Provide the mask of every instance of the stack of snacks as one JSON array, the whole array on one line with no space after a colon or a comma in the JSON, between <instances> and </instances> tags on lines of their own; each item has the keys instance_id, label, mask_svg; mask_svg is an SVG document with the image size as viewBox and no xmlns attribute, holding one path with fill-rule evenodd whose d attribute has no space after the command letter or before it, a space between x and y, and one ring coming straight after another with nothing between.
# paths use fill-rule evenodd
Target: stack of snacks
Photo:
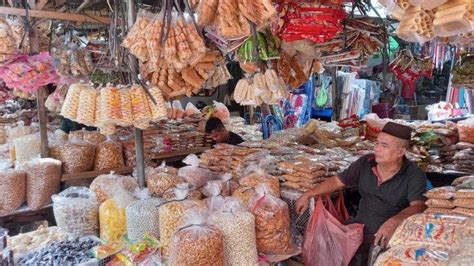
<instances>
[{"instance_id":1,"label":"stack of snacks","mask_svg":"<svg viewBox=\"0 0 474 266\"><path fill-rule=\"evenodd\" d=\"M474 176L472 175L470 176L466 176L458 178L453 181L452 185L455 186L454 205L457 207L452 211L455 213L471 217L474 217Z\"/></svg>"},{"instance_id":2,"label":"stack of snacks","mask_svg":"<svg viewBox=\"0 0 474 266\"><path fill-rule=\"evenodd\" d=\"M440 187L429 190L426 194L427 200L426 204L429 208L425 212L434 213L451 213L453 208L455 207L453 200L455 193L455 188L451 186L447 186L443 187Z\"/></svg>"}]
</instances>

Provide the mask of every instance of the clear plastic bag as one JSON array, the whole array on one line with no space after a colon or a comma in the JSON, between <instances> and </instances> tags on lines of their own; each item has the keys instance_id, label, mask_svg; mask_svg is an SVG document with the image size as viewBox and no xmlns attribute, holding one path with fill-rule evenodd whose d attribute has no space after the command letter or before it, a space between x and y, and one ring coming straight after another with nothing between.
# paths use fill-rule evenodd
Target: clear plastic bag
<instances>
[{"instance_id":1,"label":"clear plastic bag","mask_svg":"<svg viewBox=\"0 0 474 266\"><path fill-rule=\"evenodd\" d=\"M172 243L172 237L179 225L180 218L182 218L186 211L196 207L204 207L204 205L198 201L188 200L172 201L164 204L160 206L159 211L159 224L160 238L162 253L165 257L169 255L169 249ZM181 197L183 200L186 197Z\"/></svg>"},{"instance_id":2,"label":"clear plastic bag","mask_svg":"<svg viewBox=\"0 0 474 266\"><path fill-rule=\"evenodd\" d=\"M471 119L473 118L461 121L460 120L457 124L459 135L459 140L463 142L465 142L474 143L474 119Z\"/></svg>"},{"instance_id":3,"label":"clear plastic bag","mask_svg":"<svg viewBox=\"0 0 474 266\"><path fill-rule=\"evenodd\" d=\"M216 101L212 102L214 103L215 110L212 116L220 119L223 123L227 124L230 118L230 113L227 107L222 103Z\"/></svg>"},{"instance_id":4,"label":"clear plastic bag","mask_svg":"<svg viewBox=\"0 0 474 266\"><path fill-rule=\"evenodd\" d=\"M255 217L257 242L257 246L259 253L280 255L291 254L295 249L290 228L290 222L288 206L286 202L274 196L266 186L260 185L256 190L256 194L251 201L249 207L251 212Z\"/></svg>"},{"instance_id":5,"label":"clear plastic bag","mask_svg":"<svg viewBox=\"0 0 474 266\"><path fill-rule=\"evenodd\" d=\"M100 238L107 242L121 241L127 232L126 208L133 202L133 198L127 191L118 189L115 193L113 197L107 200L100 205L99 210L100 232Z\"/></svg>"},{"instance_id":6,"label":"clear plastic bag","mask_svg":"<svg viewBox=\"0 0 474 266\"><path fill-rule=\"evenodd\" d=\"M433 246L425 244L413 244L411 245L403 245L394 247L379 255L374 265L376 266L395 265L446 265L449 257L448 249L437 246Z\"/></svg>"},{"instance_id":7,"label":"clear plastic bag","mask_svg":"<svg viewBox=\"0 0 474 266\"><path fill-rule=\"evenodd\" d=\"M37 210L51 202L51 196L59 191L61 176L61 162L57 160L48 158L44 158L40 159L36 159L18 166L19 169L26 171L26 195L28 207L33 210Z\"/></svg>"},{"instance_id":8,"label":"clear plastic bag","mask_svg":"<svg viewBox=\"0 0 474 266\"><path fill-rule=\"evenodd\" d=\"M219 228L207 222L207 211L198 208L189 210L183 217L177 230L174 234L170 251L169 261L170 265L224 265L224 240L223 233L218 229Z\"/></svg>"},{"instance_id":9,"label":"clear plastic bag","mask_svg":"<svg viewBox=\"0 0 474 266\"><path fill-rule=\"evenodd\" d=\"M462 208L467 208L474 209L474 198L456 198L453 203L454 203L454 206Z\"/></svg>"},{"instance_id":10,"label":"clear plastic bag","mask_svg":"<svg viewBox=\"0 0 474 266\"><path fill-rule=\"evenodd\" d=\"M185 195L183 199L195 200L199 200L202 198L202 194L199 190L195 190L191 189L191 187L189 183L180 183L182 184L177 184L176 187L168 189L163 195L162 197L167 201L178 200L182 199L182 195Z\"/></svg>"},{"instance_id":11,"label":"clear plastic bag","mask_svg":"<svg viewBox=\"0 0 474 266\"><path fill-rule=\"evenodd\" d=\"M451 209L455 207L455 206L452 200L445 199L441 199L431 198L433 199L429 199L426 201L426 205L429 207L440 208L444 208Z\"/></svg>"},{"instance_id":12,"label":"clear plastic bag","mask_svg":"<svg viewBox=\"0 0 474 266\"><path fill-rule=\"evenodd\" d=\"M187 183L190 183L194 189L198 189L204 185L208 181L214 179L214 174L210 170L199 167L200 160L196 155L192 154L186 157L182 162L188 165L179 169L178 175L184 177Z\"/></svg>"},{"instance_id":13,"label":"clear plastic bag","mask_svg":"<svg viewBox=\"0 0 474 266\"><path fill-rule=\"evenodd\" d=\"M157 170L152 170L147 174L146 179L147 186L149 190L154 196L161 197L167 190L172 188L181 183L185 182L184 178L179 176L156 171Z\"/></svg>"},{"instance_id":14,"label":"clear plastic bag","mask_svg":"<svg viewBox=\"0 0 474 266\"><path fill-rule=\"evenodd\" d=\"M15 158L18 163L20 163L28 161L31 159L35 158L39 158L41 147L40 137L36 134L30 134L32 135L28 135L18 138L14 140L15 154Z\"/></svg>"},{"instance_id":15,"label":"clear plastic bag","mask_svg":"<svg viewBox=\"0 0 474 266\"><path fill-rule=\"evenodd\" d=\"M184 117L185 112L180 101L178 100L176 100L172 102L173 113L172 117L174 118L172 119L180 119Z\"/></svg>"},{"instance_id":16,"label":"clear plastic bag","mask_svg":"<svg viewBox=\"0 0 474 266\"><path fill-rule=\"evenodd\" d=\"M241 186L232 194L233 197L239 200L243 206L247 208L249 205L251 200L255 195L256 193L255 188L251 187L247 187Z\"/></svg>"},{"instance_id":17,"label":"clear plastic bag","mask_svg":"<svg viewBox=\"0 0 474 266\"><path fill-rule=\"evenodd\" d=\"M215 209L210 215L209 222L216 226L223 233L224 239L224 243L225 265L255 265L258 261L258 256L256 242L255 221L255 217L242 206L238 200L232 197L227 197L221 206Z\"/></svg>"},{"instance_id":18,"label":"clear plastic bag","mask_svg":"<svg viewBox=\"0 0 474 266\"><path fill-rule=\"evenodd\" d=\"M6 215L14 211L20 207L25 200L26 182L26 177L24 172L11 169L0 169L0 194L2 195L0 199L0 216Z\"/></svg>"},{"instance_id":19,"label":"clear plastic bag","mask_svg":"<svg viewBox=\"0 0 474 266\"><path fill-rule=\"evenodd\" d=\"M444 199L450 199L454 197L455 195L455 188L451 186L444 186L446 187L442 187L434 188L430 190L425 194L427 198Z\"/></svg>"},{"instance_id":20,"label":"clear plastic bag","mask_svg":"<svg viewBox=\"0 0 474 266\"><path fill-rule=\"evenodd\" d=\"M271 175L265 174L265 170L257 168L259 169L252 170L250 174L244 177L239 180L239 183L241 186L257 188L258 186L262 184L266 185L269 189L269 190L274 196L279 197L280 195L280 186L278 178L275 177Z\"/></svg>"},{"instance_id":21,"label":"clear plastic bag","mask_svg":"<svg viewBox=\"0 0 474 266\"><path fill-rule=\"evenodd\" d=\"M58 194L52 196L54 217L58 226L59 227L66 232L71 234L77 237L89 235L98 235L99 225L99 216L98 211L99 207L94 193L90 189L82 187L71 187Z\"/></svg>"},{"instance_id":22,"label":"clear plastic bag","mask_svg":"<svg viewBox=\"0 0 474 266\"><path fill-rule=\"evenodd\" d=\"M118 190L123 189L129 192L129 193L133 193L138 187L137 181L131 176L126 176L116 175L112 173L107 175L101 175L94 179L89 188L96 194L97 202L101 203L108 199L112 197L114 192Z\"/></svg>"},{"instance_id":23,"label":"clear plastic bag","mask_svg":"<svg viewBox=\"0 0 474 266\"><path fill-rule=\"evenodd\" d=\"M348 265L354 255L359 247L363 240L363 224L355 224L343 225L324 207L322 198L320 196L317 201L316 206L311 216L306 229L303 245L303 257L305 265ZM333 204L329 199L328 204Z\"/></svg>"},{"instance_id":24,"label":"clear plastic bag","mask_svg":"<svg viewBox=\"0 0 474 266\"><path fill-rule=\"evenodd\" d=\"M126 210L127 228L127 236L130 241L136 241L142 239L146 233L149 233L156 237L159 237L159 209L160 205L164 203L164 200L159 198L151 198L149 199L136 201L128 206Z\"/></svg>"},{"instance_id":25,"label":"clear plastic bag","mask_svg":"<svg viewBox=\"0 0 474 266\"><path fill-rule=\"evenodd\" d=\"M59 158L63 165L63 170L65 174L69 174L86 172L92 170L94 161L95 153L95 147L92 145L77 138L74 138L64 145L59 148Z\"/></svg>"},{"instance_id":26,"label":"clear plastic bag","mask_svg":"<svg viewBox=\"0 0 474 266\"><path fill-rule=\"evenodd\" d=\"M107 137L107 140L101 143L96 146L94 166L94 170L100 170L120 168L125 166L122 149L121 143L115 142L109 137Z\"/></svg>"},{"instance_id":27,"label":"clear plastic bag","mask_svg":"<svg viewBox=\"0 0 474 266\"><path fill-rule=\"evenodd\" d=\"M186 117L190 117L194 115L201 115L201 112L196 107L193 103L189 102L190 103L187 103L185 110L185 115Z\"/></svg>"}]
</instances>

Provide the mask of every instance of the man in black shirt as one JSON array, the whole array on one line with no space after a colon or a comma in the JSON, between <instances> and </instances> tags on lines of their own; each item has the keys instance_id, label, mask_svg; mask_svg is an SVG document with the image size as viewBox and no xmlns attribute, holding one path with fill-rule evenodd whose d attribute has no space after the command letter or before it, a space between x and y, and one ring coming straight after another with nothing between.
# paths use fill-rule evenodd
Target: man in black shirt
<instances>
[{"instance_id":1,"label":"man in black shirt","mask_svg":"<svg viewBox=\"0 0 474 266\"><path fill-rule=\"evenodd\" d=\"M296 211L300 213L307 209L309 198L327 194L347 186L358 186L358 190L361 197L358 214L354 218L350 218L346 223L359 223L364 224L364 241L349 265L367 265L369 252L371 244L378 245L385 248L398 225L407 217L425 210L426 175L415 163L408 161L405 156L411 137L411 128L396 123L388 122L378 137L374 152L375 153L363 156L351 165L343 172L337 176L332 177L314 188L304 193L296 202Z\"/></svg>"},{"instance_id":2,"label":"man in black shirt","mask_svg":"<svg viewBox=\"0 0 474 266\"><path fill-rule=\"evenodd\" d=\"M238 135L234 133L227 130L220 119L218 118L212 117L206 122L205 131L205 132L211 136L213 140L212 145L214 145L217 143L224 143L228 144L237 145L243 142L243 139Z\"/></svg>"}]
</instances>

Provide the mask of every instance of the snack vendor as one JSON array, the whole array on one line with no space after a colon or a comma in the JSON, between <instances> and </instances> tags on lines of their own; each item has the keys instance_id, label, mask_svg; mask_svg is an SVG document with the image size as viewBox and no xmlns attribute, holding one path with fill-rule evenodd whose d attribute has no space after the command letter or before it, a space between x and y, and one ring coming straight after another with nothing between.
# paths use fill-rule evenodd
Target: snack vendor
<instances>
[{"instance_id":1,"label":"snack vendor","mask_svg":"<svg viewBox=\"0 0 474 266\"><path fill-rule=\"evenodd\" d=\"M349 265L367 265L371 245L378 245L385 248L398 225L405 219L414 214L422 212L426 209L424 196L427 182L425 173L414 163L408 160L405 155L411 139L411 128L397 123L389 122L384 127L378 137L373 154L363 156L353 163L347 169L337 176L332 177L302 195L296 202L296 212L301 213L307 209L310 198L325 195L348 186L357 186L361 198L357 215L349 219L345 224L360 223L364 224L364 240Z\"/></svg>"},{"instance_id":2,"label":"snack vendor","mask_svg":"<svg viewBox=\"0 0 474 266\"><path fill-rule=\"evenodd\" d=\"M217 143L224 143L233 145L237 145L243 142L244 142L241 136L230 131L226 129L224 125L220 119L215 117L212 117L207 120L205 128L205 132L211 136L212 140L212 145L215 145Z\"/></svg>"}]
</instances>

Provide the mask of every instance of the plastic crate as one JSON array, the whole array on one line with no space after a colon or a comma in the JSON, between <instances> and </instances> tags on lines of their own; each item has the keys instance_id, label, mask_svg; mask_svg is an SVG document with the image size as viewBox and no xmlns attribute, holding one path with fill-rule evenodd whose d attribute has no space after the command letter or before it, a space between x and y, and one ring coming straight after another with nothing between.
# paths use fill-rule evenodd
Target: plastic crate
<instances>
[{"instance_id":1,"label":"plastic crate","mask_svg":"<svg viewBox=\"0 0 474 266\"><path fill-rule=\"evenodd\" d=\"M314 200L312 197L310 200L310 206L304 213L300 215L296 213L295 206L297 200L302 194L302 192L293 189L285 188L281 188L281 199L285 201L288 205L291 224L291 229L295 238L299 238L303 236L306 229L306 226L308 222L312 212L314 209Z\"/></svg>"}]
</instances>

